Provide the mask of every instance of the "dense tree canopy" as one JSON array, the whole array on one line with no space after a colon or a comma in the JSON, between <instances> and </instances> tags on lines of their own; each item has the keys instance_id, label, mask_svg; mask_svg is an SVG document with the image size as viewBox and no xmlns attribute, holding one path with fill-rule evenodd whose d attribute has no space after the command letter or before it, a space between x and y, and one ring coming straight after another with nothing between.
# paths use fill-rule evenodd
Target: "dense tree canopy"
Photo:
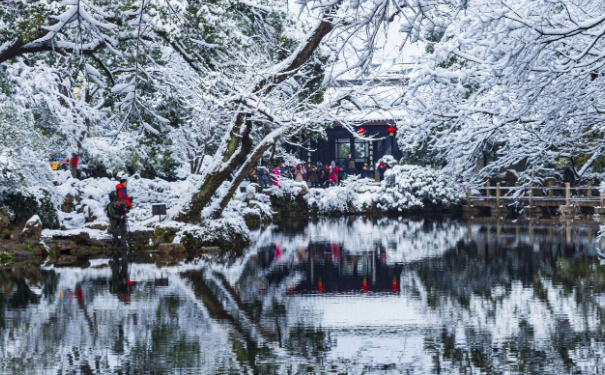
<instances>
[{"instance_id":1,"label":"dense tree canopy","mask_svg":"<svg viewBox=\"0 0 605 375\"><path fill-rule=\"evenodd\" d=\"M435 154L448 161L447 168L466 179L484 178L522 161L527 164L526 180L547 176L560 158L571 160L580 176L589 172L603 153L603 100L602 87L604 18L602 14L605 3L598 1L484 1L468 1L464 8L444 25L426 33L427 52L411 79L408 95L402 101L410 115L399 133L400 144L408 150L427 145ZM475 174L476 162L488 155L490 161L479 175Z\"/></svg>"}]
</instances>

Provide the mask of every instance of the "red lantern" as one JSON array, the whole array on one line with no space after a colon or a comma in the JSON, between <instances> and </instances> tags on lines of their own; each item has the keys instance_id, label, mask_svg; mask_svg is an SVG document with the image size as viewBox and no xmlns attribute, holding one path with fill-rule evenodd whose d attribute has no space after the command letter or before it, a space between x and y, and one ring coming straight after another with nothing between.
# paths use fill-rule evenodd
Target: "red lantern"
<instances>
[{"instance_id":1,"label":"red lantern","mask_svg":"<svg viewBox=\"0 0 605 375\"><path fill-rule=\"evenodd\" d=\"M394 136L397 129L393 126L390 126L387 130L387 131L391 137Z\"/></svg>"},{"instance_id":2,"label":"red lantern","mask_svg":"<svg viewBox=\"0 0 605 375\"><path fill-rule=\"evenodd\" d=\"M363 135L368 131L365 128L361 127L359 127L356 131L359 136L361 137L365 136Z\"/></svg>"}]
</instances>

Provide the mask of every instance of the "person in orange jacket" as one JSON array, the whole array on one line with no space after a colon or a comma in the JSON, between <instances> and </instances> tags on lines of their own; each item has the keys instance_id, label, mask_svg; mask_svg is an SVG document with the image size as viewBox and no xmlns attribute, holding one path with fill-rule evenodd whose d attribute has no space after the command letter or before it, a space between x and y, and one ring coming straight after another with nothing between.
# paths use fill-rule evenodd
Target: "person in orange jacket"
<instances>
[{"instance_id":1,"label":"person in orange jacket","mask_svg":"<svg viewBox=\"0 0 605 375\"><path fill-rule=\"evenodd\" d=\"M132 199L128 194L128 193L127 189L128 183L126 179L121 179L119 184L116 185L117 194L120 200L124 202L126 206L126 210L129 210L132 206Z\"/></svg>"}]
</instances>

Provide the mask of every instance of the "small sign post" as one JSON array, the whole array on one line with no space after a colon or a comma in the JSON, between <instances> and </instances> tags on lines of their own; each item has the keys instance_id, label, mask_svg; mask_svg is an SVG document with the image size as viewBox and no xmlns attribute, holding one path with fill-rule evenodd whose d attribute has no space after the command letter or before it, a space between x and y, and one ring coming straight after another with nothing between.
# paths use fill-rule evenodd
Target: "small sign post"
<instances>
[{"instance_id":1,"label":"small sign post","mask_svg":"<svg viewBox=\"0 0 605 375\"><path fill-rule=\"evenodd\" d=\"M152 216L154 216L158 215L159 217L159 221L162 222L162 215L166 216L167 214L166 208L166 204L162 203L155 203L157 204L152 204Z\"/></svg>"}]
</instances>

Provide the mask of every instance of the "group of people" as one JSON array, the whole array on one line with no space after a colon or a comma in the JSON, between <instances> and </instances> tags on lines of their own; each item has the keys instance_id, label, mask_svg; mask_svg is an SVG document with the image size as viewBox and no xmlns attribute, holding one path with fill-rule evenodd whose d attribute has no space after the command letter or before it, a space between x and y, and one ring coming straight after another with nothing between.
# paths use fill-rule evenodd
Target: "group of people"
<instances>
[{"instance_id":1,"label":"group of people","mask_svg":"<svg viewBox=\"0 0 605 375\"><path fill-rule=\"evenodd\" d=\"M113 239L112 244L114 246L120 245L124 247L128 247L128 234L129 228L127 219L127 215L131 208L133 199L129 195L127 189L128 183L126 179L121 179L116 186L114 191L109 194L110 201L106 208L106 212L109 219L109 225L108 230Z\"/></svg>"},{"instance_id":2,"label":"group of people","mask_svg":"<svg viewBox=\"0 0 605 375\"><path fill-rule=\"evenodd\" d=\"M373 178L371 168L366 161L359 170L355 161L349 152L346 159L338 163L334 161L324 165L321 161L311 165L303 164L295 166L291 164L287 165L283 162L270 171L266 166L259 166L255 172L251 172L250 179L254 182L257 180L262 190L271 186L279 186L279 182L281 178L287 178L292 179L297 182L306 182L312 188L335 186L346 179L350 176L358 176L361 178ZM384 177L384 173L388 168L387 164L382 162L376 167L381 181Z\"/></svg>"},{"instance_id":3,"label":"group of people","mask_svg":"<svg viewBox=\"0 0 605 375\"><path fill-rule=\"evenodd\" d=\"M70 170L73 178L77 178L77 170L79 159L78 154L72 154L71 158L63 157L57 157L50 161L50 166L52 170Z\"/></svg>"}]
</instances>

